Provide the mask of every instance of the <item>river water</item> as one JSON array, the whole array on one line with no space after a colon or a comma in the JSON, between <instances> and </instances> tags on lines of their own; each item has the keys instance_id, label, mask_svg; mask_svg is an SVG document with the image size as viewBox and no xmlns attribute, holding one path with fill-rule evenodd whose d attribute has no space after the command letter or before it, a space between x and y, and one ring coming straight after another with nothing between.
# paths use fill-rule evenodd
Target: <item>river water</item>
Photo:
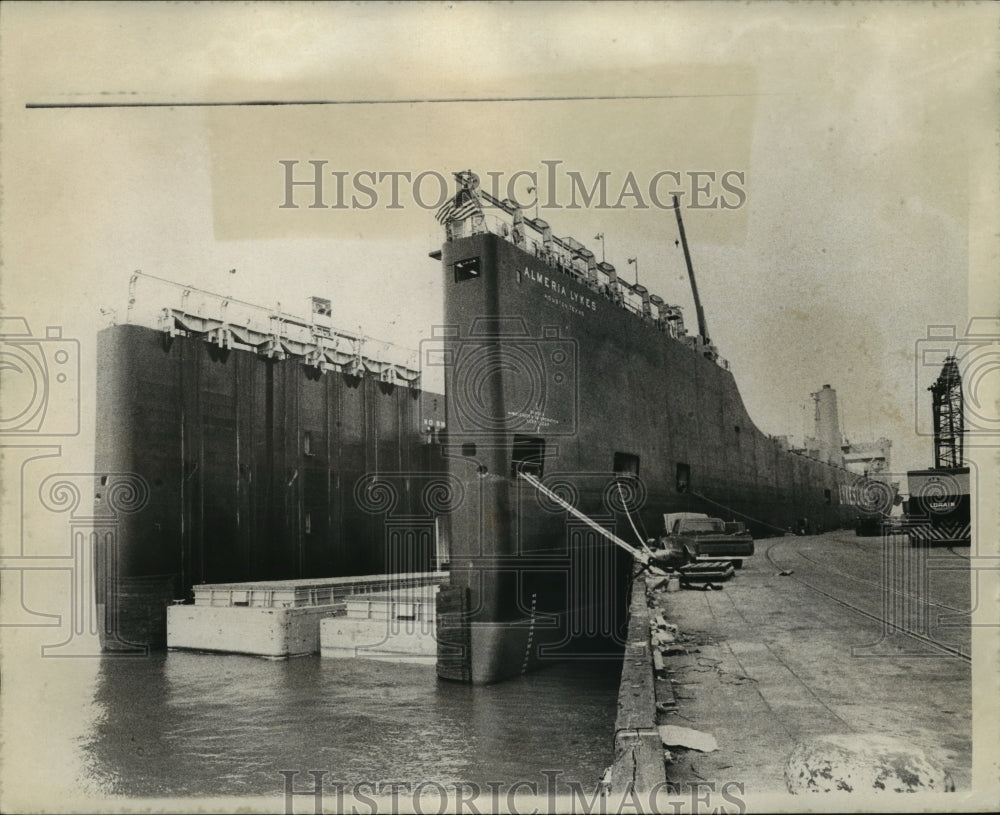
<instances>
[{"instance_id":1,"label":"river water","mask_svg":"<svg viewBox=\"0 0 1000 815\"><path fill-rule=\"evenodd\" d=\"M50 756L72 756L78 788L92 795L126 798L266 796L281 810L289 771L297 792L314 786L309 771L326 771L325 783L435 782L441 785L534 783L540 791L564 792L572 781L591 792L611 759L621 658L551 664L537 672L500 684L476 688L437 679L434 666L308 657L279 662L243 656L168 652L145 657L79 661L42 660L33 692L43 698L55 696L66 713L52 724ZM296 811L312 811L312 800L296 800Z\"/></svg>"}]
</instances>

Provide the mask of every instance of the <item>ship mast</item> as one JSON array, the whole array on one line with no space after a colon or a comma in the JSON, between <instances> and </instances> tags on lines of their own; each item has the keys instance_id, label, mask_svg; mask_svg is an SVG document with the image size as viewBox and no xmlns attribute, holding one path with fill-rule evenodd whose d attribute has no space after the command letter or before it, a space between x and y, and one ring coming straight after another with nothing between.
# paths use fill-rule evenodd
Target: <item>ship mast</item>
<instances>
[{"instance_id":1,"label":"ship mast","mask_svg":"<svg viewBox=\"0 0 1000 815\"><path fill-rule=\"evenodd\" d=\"M672 197L685 259L693 294L697 316L699 333L706 345L710 342L708 334L706 320L699 296L692 264L681 215L678 197L674 194Z\"/></svg>"}]
</instances>

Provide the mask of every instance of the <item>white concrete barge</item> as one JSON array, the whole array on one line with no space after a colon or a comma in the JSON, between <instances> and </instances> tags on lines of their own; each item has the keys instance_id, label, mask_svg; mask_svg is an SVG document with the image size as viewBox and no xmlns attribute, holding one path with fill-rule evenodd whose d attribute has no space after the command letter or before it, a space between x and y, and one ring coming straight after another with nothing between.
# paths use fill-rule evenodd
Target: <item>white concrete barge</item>
<instances>
[{"instance_id":1,"label":"white concrete barge","mask_svg":"<svg viewBox=\"0 0 1000 815\"><path fill-rule=\"evenodd\" d=\"M352 612L348 605L357 599L368 608L382 609L381 616L365 612L365 623L378 622L386 633L414 620L408 618L414 607L430 606L419 613L433 616L433 598L440 584L448 579L447 571L331 578L322 580L282 580L245 583L200 584L193 587L194 603L170 606L167 610L167 646L174 649L247 654L277 659L320 653L320 626L325 618L353 619L362 616L360 604ZM382 640L355 634L355 645L376 645ZM399 615L391 619L400 621L389 625L389 614Z\"/></svg>"}]
</instances>

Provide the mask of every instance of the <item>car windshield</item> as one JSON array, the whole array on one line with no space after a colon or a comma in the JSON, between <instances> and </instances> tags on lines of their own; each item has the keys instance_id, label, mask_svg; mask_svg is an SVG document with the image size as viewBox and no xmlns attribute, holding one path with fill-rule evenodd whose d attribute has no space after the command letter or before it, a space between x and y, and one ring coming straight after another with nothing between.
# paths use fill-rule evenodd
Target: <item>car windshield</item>
<instances>
[{"instance_id":1,"label":"car windshield","mask_svg":"<svg viewBox=\"0 0 1000 815\"><path fill-rule=\"evenodd\" d=\"M716 519L695 519L684 521L682 527L683 532L705 533L724 532L724 527L722 522Z\"/></svg>"}]
</instances>

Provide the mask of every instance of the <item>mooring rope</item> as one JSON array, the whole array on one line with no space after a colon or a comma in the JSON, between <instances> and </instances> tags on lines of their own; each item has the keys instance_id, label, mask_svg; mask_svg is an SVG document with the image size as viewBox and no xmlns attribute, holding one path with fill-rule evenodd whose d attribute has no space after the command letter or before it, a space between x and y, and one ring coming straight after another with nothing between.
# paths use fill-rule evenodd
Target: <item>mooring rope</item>
<instances>
[{"instance_id":1,"label":"mooring rope","mask_svg":"<svg viewBox=\"0 0 1000 815\"><path fill-rule=\"evenodd\" d=\"M783 534L787 534L788 530L763 521L729 507L697 492L689 490L690 494L695 496L705 501L723 509L735 515L738 515L757 524L779 531Z\"/></svg>"},{"instance_id":2,"label":"mooring rope","mask_svg":"<svg viewBox=\"0 0 1000 815\"><path fill-rule=\"evenodd\" d=\"M643 550L647 552L653 551L648 546L644 537L640 534L633 521L625 499L620 480L616 480L616 484L622 504L623 509L628 519L632 529Z\"/></svg>"},{"instance_id":3,"label":"mooring rope","mask_svg":"<svg viewBox=\"0 0 1000 815\"><path fill-rule=\"evenodd\" d=\"M543 485L533 476L522 471L519 475L537 490L549 498L600 534L628 552L635 558L644 564L649 562L649 554L629 544L571 505L554 492Z\"/></svg>"}]
</instances>

